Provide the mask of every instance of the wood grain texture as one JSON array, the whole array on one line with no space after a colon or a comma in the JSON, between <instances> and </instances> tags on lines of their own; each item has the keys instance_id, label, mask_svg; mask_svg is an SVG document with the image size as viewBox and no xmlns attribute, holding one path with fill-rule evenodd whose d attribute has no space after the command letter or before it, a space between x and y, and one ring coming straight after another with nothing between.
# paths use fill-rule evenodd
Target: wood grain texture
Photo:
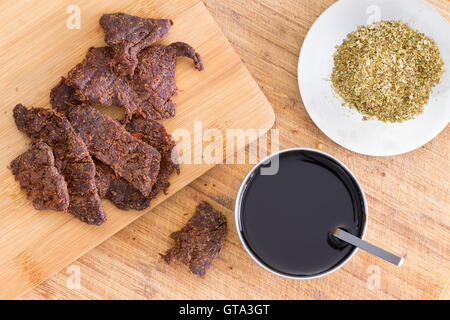
<instances>
[{"instance_id":1,"label":"wood grain texture","mask_svg":"<svg viewBox=\"0 0 450 320\"><path fill-rule=\"evenodd\" d=\"M206 69L201 72L195 70L191 60L179 58L176 79L180 93L174 100L177 105L177 117L163 122L170 133L181 128L187 133L193 153L200 143L193 134L195 121L201 121L204 130L211 128L218 130L224 135L226 130L230 128L269 130L274 123L273 109L202 3L193 1L167 1L135 2L113 1L95 2L87 1L77 1L81 11L81 28L72 30L66 28L67 8L71 1L54 1L49 3L40 1L3 1L0 6L0 20L11 21L2 31L0 49L2 56L0 71L2 79L0 133L0 148L2 155L0 162L1 191L0 198L0 298L13 298L25 292L105 240L149 210L139 212L119 210L107 201L102 202L109 220L99 228L82 223L68 214L35 210L7 167L11 160L28 148L29 139L16 128L12 115L13 106L20 102L28 106L48 107L50 89L78 62L82 60L88 48L94 45L102 45L104 35L98 23L100 16L106 12L122 11L142 16L170 17L175 24L163 42L168 43L181 40L191 44L201 55ZM151 202L153 207L175 193L215 165L200 161L201 165L181 164L181 175L172 177L169 194L159 196ZM109 114L120 117L120 109L108 108ZM174 224L167 222L167 229ZM234 153L228 148L225 152ZM16 20L6 19L13 16ZM160 231L165 230L161 225Z\"/></svg>"},{"instance_id":2,"label":"wood grain texture","mask_svg":"<svg viewBox=\"0 0 450 320\"><path fill-rule=\"evenodd\" d=\"M357 176L366 192L369 209L367 240L405 256L405 264L399 269L360 250L344 268L333 274L317 280L299 281L278 278L259 268L244 251L233 228L233 215L234 201L238 187L251 165L220 165L212 169L166 201L73 263L80 268L82 289L70 291L65 284L70 277L65 269L21 297L25 299L104 299L135 298L139 299L192 298L211 299L215 298L320 299L449 299L448 281L450 274L449 252L450 210L450 131L448 127L436 138L424 147L405 155L386 158L368 157L348 151L332 142L312 123L305 110L298 91L296 75L299 50L307 31L318 16L335 1L331 0L226 0L206 0L206 6L273 106L276 114L276 127L280 129L281 148L298 146L320 148L342 160ZM157 255L171 246L168 235L185 223L200 200L208 200L229 218L231 231L220 256L213 264L205 279L192 276L183 265L164 265ZM450 6L448 0L432 0L432 4L436 5L446 17L450 19ZM379 288L369 278L377 272L380 276Z\"/></svg>"}]
</instances>

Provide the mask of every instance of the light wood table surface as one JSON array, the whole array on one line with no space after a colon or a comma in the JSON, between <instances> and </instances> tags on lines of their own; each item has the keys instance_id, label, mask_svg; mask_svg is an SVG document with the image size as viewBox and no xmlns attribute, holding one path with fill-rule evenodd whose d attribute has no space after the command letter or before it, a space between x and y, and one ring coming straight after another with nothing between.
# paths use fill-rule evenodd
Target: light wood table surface
<instances>
[{"instance_id":1,"label":"light wood table surface","mask_svg":"<svg viewBox=\"0 0 450 320\"><path fill-rule=\"evenodd\" d=\"M369 225L365 239L405 257L405 264L399 269L360 250L349 263L336 273L316 280L302 281L283 279L270 274L256 265L246 253L239 241L234 224L234 202L238 187L252 165L218 165L153 210L74 262L70 267L61 271L21 297L25 299L217 299L449 299L450 257L450 131L449 126L435 139L422 148L401 156L381 158L360 155L346 150L328 139L313 123L306 113L297 87L297 72L298 54L308 29L319 15L335 1L328 0L207 0L204 3L273 106L276 114L275 128L280 129L280 148L287 148L297 146L322 149L342 160L357 176L365 190L369 208ZM180 264L165 265L157 255L170 247L172 243L168 235L182 226L193 213L196 204L205 199L226 215L230 223L229 233L221 255L213 264L206 277L202 279L189 273L186 267ZM450 2L446 0L430 0L446 17L450 20ZM82 288L69 289L70 273L79 268ZM167 220L171 222L172 229L159 228Z\"/></svg>"}]
</instances>

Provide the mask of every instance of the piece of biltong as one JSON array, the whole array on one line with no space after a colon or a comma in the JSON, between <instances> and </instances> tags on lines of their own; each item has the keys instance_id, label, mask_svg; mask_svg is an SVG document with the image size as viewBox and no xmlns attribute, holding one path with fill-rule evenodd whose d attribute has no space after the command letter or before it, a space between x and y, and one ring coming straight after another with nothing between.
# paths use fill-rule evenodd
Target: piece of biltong
<instances>
[{"instance_id":1,"label":"piece of biltong","mask_svg":"<svg viewBox=\"0 0 450 320\"><path fill-rule=\"evenodd\" d=\"M69 71L66 84L74 90L73 95L74 99L81 102L86 102L108 106L114 105L124 107L126 116L124 122L129 121L134 114L139 114L148 119L156 120L173 117L175 113L175 105L171 97L178 93L175 81L176 58L182 56L188 57L194 60L195 65L198 70L203 70L203 64L199 55L187 43L177 42L167 46L155 44L141 51L138 55L138 63L132 79L116 73L110 68L113 58L113 49L109 47L90 48L84 60Z\"/></svg>"},{"instance_id":2,"label":"piece of biltong","mask_svg":"<svg viewBox=\"0 0 450 320\"><path fill-rule=\"evenodd\" d=\"M174 141L171 135L166 130L163 125L153 120L149 119L133 118L126 126L126 130L136 137L155 148L160 152L161 156L160 170L156 181L151 193L151 197L155 197L160 191L167 193L167 190L170 185L169 178L175 171L179 174L180 170Z\"/></svg>"},{"instance_id":3,"label":"piece of biltong","mask_svg":"<svg viewBox=\"0 0 450 320\"><path fill-rule=\"evenodd\" d=\"M143 49L149 46L162 37L168 32L173 22L169 19L159 19L143 18L122 13L115 13L111 14L104 14L100 19L100 24L105 32L105 42L114 49L114 56L111 63L114 70L119 74L126 74L132 77L137 64L137 54Z\"/></svg>"},{"instance_id":4,"label":"piece of biltong","mask_svg":"<svg viewBox=\"0 0 450 320\"><path fill-rule=\"evenodd\" d=\"M227 222L225 216L212 208L210 204L206 202L202 202L198 206L194 215L181 230L172 233L170 237L176 241L175 245L164 254L160 254L168 264L174 259L178 260L189 266L191 272L200 276L204 276L211 263L218 255L223 245L227 230Z\"/></svg>"},{"instance_id":5,"label":"piece of biltong","mask_svg":"<svg viewBox=\"0 0 450 320\"><path fill-rule=\"evenodd\" d=\"M145 196L149 196L159 171L161 156L157 150L140 140L134 137L116 120L102 113L88 105L79 105L71 107L67 114L67 117L88 148L90 154L112 168L116 174L128 181L131 185L138 189Z\"/></svg>"},{"instance_id":6,"label":"piece of biltong","mask_svg":"<svg viewBox=\"0 0 450 320\"><path fill-rule=\"evenodd\" d=\"M48 210L67 211L69 204L69 196L67 188L67 183L56 167L53 153L50 147L41 140L36 140L32 145L30 149L20 155L11 162L11 169L15 177L19 182L22 189L26 191L27 195L32 197L34 207L39 210Z\"/></svg>"},{"instance_id":7,"label":"piece of biltong","mask_svg":"<svg viewBox=\"0 0 450 320\"><path fill-rule=\"evenodd\" d=\"M132 79L133 87L140 100L140 109L146 118L158 120L175 116L175 106L172 97L178 93L175 81L176 57L187 57L193 59L196 68L201 71L204 67L200 55L188 44L181 42L177 42L166 46L159 44L153 45L141 51L138 55L139 61Z\"/></svg>"},{"instance_id":8,"label":"piece of biltong","mask_svg":"<svg viewBox=\"0 0 450 320\"><path fill-rule=\"evenodd\" d=\"M110 67L113 57L113 49L109 47L100 47L96 48L90 48L84 60L69 71L66 82L67 86L74 88L74 98L81 102L88 102L91 104L98 104L106 106L114 105L124 107L126 116L125 122L131 119L132 115L139 113L140 107L139 99L131 83L126 76L121 76L115 73Z\"/></svg>"},{"instance_id":9,"label":"piece of biltong","mask_svg":"<svg viewBox=\"0 0 450 320\"><path fill-rule=\"evenodd\" d=\"M75 90L71 87L66 84L66 79L63 77L61 77L60 81L55 87L51 89L50 96L51 106L60 113L65 114L71 107L75 105L81 104L83 103L75 98Z\"/></svg>"},{"instance_id":10,"label":"piece of biltong","mask_svg":"<svg viewBox=\"0 0 450 320\"><path fill-rule=\"evenodd\" d=\"M99 161L95 161L97 170L96 175L97 188L101 197L105 197L111 201L119 208L125 210L129 209L140 210L148 208L151 200L162 190L165 194L170 185L169 178L175 170L179 174L179 165L172 159L176 157L175 148L175 144L170 134L168 134L162 124L152 120L134 118L127 124L126 128L132 135L155 148L160 152L161 156L160 170L152 189L150 196L146 197L144 196L126 180L116 175L112 169Z\"/></svg>"},{"instance_id":11,"label":"piece of biltong","mask_svg":"<svg viewBox=\"0 0 450 320\"><path fill-rule=\"evenodd\" d=\"M28 135L32 140L42 139L46 144L50 146L53 152L55 160L55 166L64 177L67 184L70 201L68 211L81 220L90 224L99 225L106 221L106 216L102 207L101 201L98 195L95 180L95 166L83 141L64 116L51 109L35 108L28 109L19 103L14 109L14 117L17 127Z\"/></svg>"},{"instance_id":12,"label":"piece of biltong","mask_svg":"<svg viewBox=\"0 0 450 320\"><path fill-rule=\"evenodd\" d=\"M152 198L143 196L141 192L130 184L129 182L119 176L117 176L111 168L98 160L94 160L96 167L96 182L100 197L105 198L114 203L117 208L124 210L143 210L149 207L151 199Z\"/></svg>"}]
</instances>

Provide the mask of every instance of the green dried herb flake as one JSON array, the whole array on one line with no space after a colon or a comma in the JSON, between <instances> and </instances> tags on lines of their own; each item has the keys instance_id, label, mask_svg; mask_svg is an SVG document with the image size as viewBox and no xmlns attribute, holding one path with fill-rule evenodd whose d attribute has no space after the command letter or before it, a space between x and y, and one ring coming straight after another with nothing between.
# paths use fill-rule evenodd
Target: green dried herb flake
<instances>
[{"instance_id":1,"label":"green dried herb flake","mask_svg":"<svg viewBox=\"0 0 450 320\"><path fill-rule=\"evenodd\" d=\"M331 78L333 88L344 100L345 104L355 108L369 119L376 118L385 122L400 122L411 119L423 112L423 106L428 103L433 87L440 82L441 77L444 72L444 64L435 41L421 33L410 28L401 21L381 21L368 26L359 26L355 32L349 33L341 45L337 46L334 56L334 66Z\"/></svg>"}]
</instances>

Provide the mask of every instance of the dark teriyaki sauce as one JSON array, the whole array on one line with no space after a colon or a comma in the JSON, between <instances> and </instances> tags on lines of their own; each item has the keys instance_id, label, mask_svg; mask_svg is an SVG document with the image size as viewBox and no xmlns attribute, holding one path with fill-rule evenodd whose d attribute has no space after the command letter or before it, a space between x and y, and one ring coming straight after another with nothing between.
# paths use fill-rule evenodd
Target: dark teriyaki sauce
<instances>
[{"instance_id":1,"label":"dark teriyaki sauce","mask_svg":"<svg viewBox=\"0 0 450 320\"><path fill-rule=\"evenodd\" d=\"M302 150L282 153L279 159L279 172L275 175L260 175L261 167L257 168L245 187L241 206L240 227L245 241L250 249L259 260L271 269L289 276L313 276L328 271L341 262L352 253L354 247L338 240L329 234L338 226L355 235L362 236L365 218L364 206L360 190L351 175L335 161L329 157L313 151Z\"/></svg>"}]
</instances>

